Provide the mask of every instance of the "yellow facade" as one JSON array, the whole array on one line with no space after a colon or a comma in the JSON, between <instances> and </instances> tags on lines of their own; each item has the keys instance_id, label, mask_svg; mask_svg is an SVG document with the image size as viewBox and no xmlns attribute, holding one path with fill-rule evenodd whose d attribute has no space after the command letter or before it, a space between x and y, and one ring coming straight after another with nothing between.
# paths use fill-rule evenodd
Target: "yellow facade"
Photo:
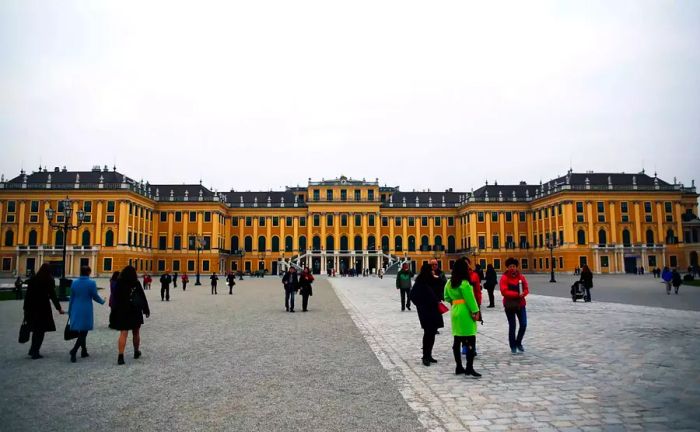
<instances>
[{"instance_id":1,"label":"yellow facade","mask_svg":"<svg viewBox=\"0 0 700 432\"><path fill-rule=\"evenodd\" d=\"M200 273L266 269L274 274L284 268L288 261L308 265L316 272L353 268L375 270L381 266L407 259L419 264L434 257L447 269L456 258L466 255L482 265L491 264L501 270L506 257L519 257L526 272L569 271L586 262L595 272L619 273L638 267L685 267L697 262L698 244L697 196L694 186L671 185L641 173L634 176L616 174L607 176L607 184L596 175L572 174L544 185L488 185L471 192L405 192L373 182L340 178L275 192L238 192L216 193L199 185L143 185L116 172L97 169L85 172L41 171L0 183L0 220L2 275L22 274L46 261L57 267L63 258L59 235L49 224L45 212L48 207L59 210L59 201L69 197L73 202L72 224L77 224L76 210L84 209L88 219L67 237L67 275L77 275L80 265L88 264L101 277L132 263L140 273L159 273L166 270L192 274L199 268ZM198 236L205 242L199 254L194 246Z\"/></svg>"}]
</instances>

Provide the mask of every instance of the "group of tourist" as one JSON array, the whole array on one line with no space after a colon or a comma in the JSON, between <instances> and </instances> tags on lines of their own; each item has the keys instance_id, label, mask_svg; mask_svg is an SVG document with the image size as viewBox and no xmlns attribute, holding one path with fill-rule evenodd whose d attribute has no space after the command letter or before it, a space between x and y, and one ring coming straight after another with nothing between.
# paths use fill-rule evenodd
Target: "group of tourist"
<instances>
[{"instance_id":1,"label":"group of tourist","mask_svg":"<svg viewBox=\"0 0 700 432\"><path fill-rule=\"evenodd\" d=\"M287 312L294 313L295 301L295 296L298 291L302 296L302 312L308 312L308 297L313 295L312 284L314 282L314 278L309 268L305 266L300 275L299 276L295 267L290 266L284 274L282 278L282 283L284 288L285 298L285 308Z\"/></svg>"},{"instance_id":2,"label":"group of tourist","mask_svg":"<svg viewBox=\"0 0 700 432\"><path fill-rule=\"evenodd\" d=\"M437 259L423 265L412 286L411 281L412 275L407 263L403 265L396 278L396 287L401 293L401 310L410 310L411 302L416 306L420 323L423 330L422 361L425 366L438 362L431 356L435 341L435 336L444 325L442 314L449 310L442 301L451 304L450 313L453 340L452 349L456 365L455 373L477 378L481 376L474 368L474 359L477 355L476 345L477 323L484 323L481 314L481 280L485 280L485 286L489 294L489 307L494 307L493 291L496 285L497 276L494 268L489 265L485 275L481 275L481 270L478 266L472 269L469 258L465 257L455 261L449 281L439 267ZM503 304L509 327L509 346L513 354L524 353L523 340L527 326L526 297L529 293L527 280L519 271L519 261L513 257L505 261L507 269L498 283L503 299ZM466 354L466 368L462 362L462 354Z\"/></svg>"},{"instance_id":3,"label":"group of tourist","mask_svg":"<svg viewBox=\"0 0 700 432\"><path fill-rule=\"evenodd\" d=\"M109 304L110 310L109 327L121 332L118 339L118 364L124 364L124 352L129 331L133 333L134 359L141 357L139 329L144 322L143 315L150 317L150 311L144 291L133 266L127 266L120 272L115 272L110 280L110 293ZM52 303L60 314L65 314L55 294L55 282L48 264L43 264L37 273L27 283L28 287L23 307L24 311L24 322L31 333L32 341L28 355L33 359L42 358L40 350L46 332L57 331L50 308ZM91 270L87 265L80 268L80 277L72 282L69 302L68 321L64 334L66 340L76 339L73 347L69 352L71 362L76 363L79 348L81 358L88 357L87 342L88 332L94 328L94 320L93 301L103 305L106 300L98 295L95 281L90 278Z\"/></svg>"}]
</instances>

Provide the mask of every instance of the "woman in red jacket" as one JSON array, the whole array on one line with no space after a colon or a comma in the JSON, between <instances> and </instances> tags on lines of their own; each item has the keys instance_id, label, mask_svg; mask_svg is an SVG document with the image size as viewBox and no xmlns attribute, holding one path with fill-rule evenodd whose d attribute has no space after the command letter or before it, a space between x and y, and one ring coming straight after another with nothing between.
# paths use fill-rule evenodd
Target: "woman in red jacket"
<instances>
[{"instance_id":1,"label":"woman in red jacket","mask_svg":"<svg viewBox=\"0 0 700 432\"><path fill-rule=\"evenodd\" d=\"M507 268L500 280L500 290L503 297L503 302L509 325L509 345L513 354L524 351L522 343L527 326L526 303L525 297L529 294L528 282L518 269L518 260L512 257L507 259L505 263ZM520 326L516 336L516 316Z\"/></svg>"}]
</instances>

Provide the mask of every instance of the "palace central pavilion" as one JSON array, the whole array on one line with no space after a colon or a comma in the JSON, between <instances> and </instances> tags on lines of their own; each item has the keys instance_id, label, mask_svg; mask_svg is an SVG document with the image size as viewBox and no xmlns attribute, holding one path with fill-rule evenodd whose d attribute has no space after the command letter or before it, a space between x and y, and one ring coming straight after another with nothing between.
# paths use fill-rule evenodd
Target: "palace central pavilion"
<instances>
[{"instance_id":1,"label":"palace central pavilion","mask_svg":"<svg viewBox=\"0 0 700 432\"><path fill-rule=\"evenodd\" d=\"M242 271L266 270L274 275L291 265L308 265L316 273L353 269L373 272L409 259L414 267L435 257L445 269L464 254L483 266L491 263L498 271L509 256L517 257L525 272L571 271L586 263L597 273L620 273L665 266L685 268L698 263L700 221L697 216L698 195L694 183L689 187L642 173L569 173L542 184L486 185L468 192L405 192L396 187L380 186L378 181L355 180L342 176L334 180L309 181L305 187L287 187L284 191L216 192L198 184L152 184L136 181L112 169L96 167L89 171L41 170L0 181L1 276L25 274L47 261L60 276L65 246L67 276L77 275L81 265L91 265L94 274L103 276L132 263L140 273L158 273L168 270L180 273Z\"/></svg>"}]
</instances>

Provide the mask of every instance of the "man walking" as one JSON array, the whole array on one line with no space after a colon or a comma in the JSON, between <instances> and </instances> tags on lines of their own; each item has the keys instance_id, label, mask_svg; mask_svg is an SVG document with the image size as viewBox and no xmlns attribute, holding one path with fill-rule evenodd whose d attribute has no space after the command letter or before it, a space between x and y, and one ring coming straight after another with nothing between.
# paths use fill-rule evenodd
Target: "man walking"
<instances>
[{"instance_id":1,"label":"man walking","mask_svg":"<svg viewBox=\"0 0 700 432\"><path fill-rule=\"evenodd\" d=\"M167 269L164 274L160 276L161 290L161 301L166 300L164 301L169 301L170 296L169 293L170 286L172 279Z\"/></svg>"},{"instance_id":2,"label":"man walking","mask_svg":"<svg viewBox=\"0 0 700 432\"><path fill-rule=\"evenodd\" d=\"M290 312L294 312L294 300L297 289L298 291L299 285L298 276L294 267L290 267L283 277L282 281L285 291L285 305L286 311Z\"/></svg>"},{"instance_id":3,"label":"man walking","mask_svg":"<svg viewBox=\"0 0 700 432\"><path fill-rule=\"evenodd\" d=\"M210 276L211 284L211 294L214 295L218 294L217 289L217 282L219 278L218 277L215 272L212 272L212 275Z\"/></svg>"},{"instance_id":4,"label":"man walking","mask_svg":"<svg viewBox=\"0 0 700 432\"><path fill-rule=\"evenodd\" d=\"M173 277L172 275L173 287L176 288L177 288L178 272L174 272Z\"/></svg>"},{"instance_id":5,"label":"man walking","mask_svg":"<svg viewBox=\"0 0 700 432\"><path fill-rule=\"evenodd\" d=\"M226 278L228 286L229 286L229 294L232 295L232 291L233 287L235 284L235 276L233 272L231 271L229 271Z\"/></svg>"},{"instance_id":6,"label":"man walking","mask_svg":"<svg viewBox=\"0 0 700 432\"><path fill-rule=\"evenodd\" d=\"M411 305L409 293L412 285L412 281L413 273L409 269L408 263L404 262L402 265L401 270L397 273L396 284L396 288L400 291L401 305L401 310L403 311L407 308L411 310L410 304Z\"/></svg>"}]
</instances>

